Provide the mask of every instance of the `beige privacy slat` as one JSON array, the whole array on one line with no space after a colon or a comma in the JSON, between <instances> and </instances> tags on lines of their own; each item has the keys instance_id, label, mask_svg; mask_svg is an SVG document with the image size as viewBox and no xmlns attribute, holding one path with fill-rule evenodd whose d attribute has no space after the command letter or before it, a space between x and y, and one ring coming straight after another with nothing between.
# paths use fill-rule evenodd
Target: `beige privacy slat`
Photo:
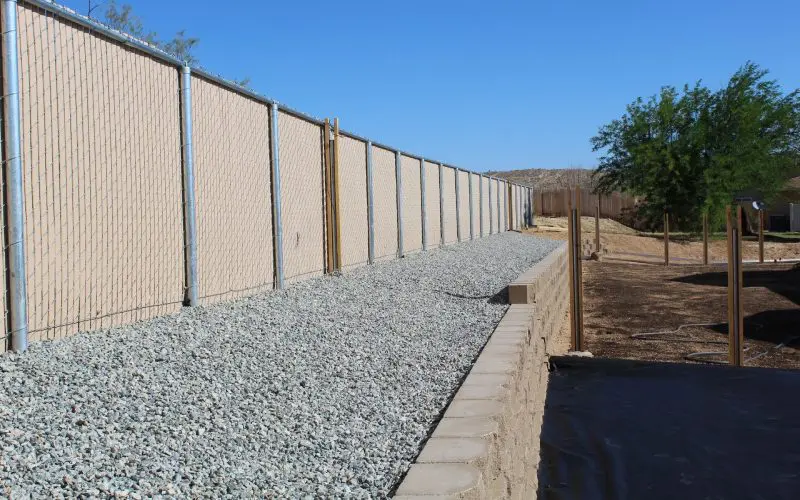
<instances>
[{"instance_id":1,"label":"beige privacy slat","mask_svg":"<svg viewBox=\"0 0 800 500\"><path fill-rule=\"evenodd\" d=\"M439 246L441 242L441 231L439 189L439 165L425 161L426 197L427 227L427 238L428 248L433 248Z\"/></svg>"},{"instance_id":2,"label":"beige privacy slat","mask_svg":"<svg viewBox=\"0 0 800 500\"><path fill-rule=\"evenodd\" d=\"M456 242L458 233L456 212L455 189L455 169L448 167L444 167L443 174L443 204L444 226L444 244L450 244Z\"/></svg>"},{"instance_id":3,"label":"beige privacy slat","mask_svg":"<svg viewBox=\"0 0 800 500\"><path fill-rule=\"evenodd\" d=\"M512 186L511 193L511 206L510 210L512 211L512 216L509 220L512 225L512 229L517 229L517 223L516 202L517 198L516 193L516 186Z\"/></svg>"},{"instance_id":4,"label":"beige privacy slat","mask_svg":"<svg viewBox=\"0 0 800 500\"><path fill-rule=\"evenodd\" d=\"M474 238L480 238L480 177L476 174L469 174L470 182L472 193L472 233Z\"/></svg>"},{"instance_id":5,"label":"beige privacy slat","mask_svg":"<svg viewBox=\"0 0 800 500\"><path fill-rule=\"evenodd\" d=\"M481 178L480 181L482 183L483 187L481 204L483 208L482 219L483 217L483 226L484 234L486 235L490 234L489 199L489 189L490 183L488 178Z\"/></svg>"},{"instance_id":6,"label":"beige privacy slat","mask_svg":"<svg viewBox=\"0 0 800 500\"><path fill-rule=\"evenodd\" d=\"M420 163L418 159L407 157L403 155L401 158L401 166L403 201L403 246L406 253L412 252L420 250L422 246L421 223L421 196Z\"/></svg>"},{"instance_id":7,"label":"beige privacy slat","mask_svg":"<svg viewBox=\"0 0 800 500\"><path fill-rule=\"evenodd\" d=\"M465 241L469 240L470 221L469 216L469 173L465 171L458 171L459 181L459 200L460 212L458 213L458 217L460 228L461 241Z\"/></svg>"},{"instance_id":8,"label":"beige privacy slat","mask_svg":"<svg viewBox=\"0 0 800 500\"><path fill-rule=\"evenodd\" d=\"M283 233L283 256L285 281L289 283L321 275L324 270L324 232L322 164L322 133L319 126L279 111L279 152L281 176L281 198Z\"/></svg>"},{"instance_id":9,"label":"beige privacy slat","mask_svg":"<svg viewBox=\"0 0 800 500\"><path fill-rule=\"evenodd\" d=\"M81 330L90 330L148 318L177 310L183 297L181 154L177 70L93 35L89 31L40 13L37 9L19 5L19 23L22 146L30 339L55 338Z\"/></svg>"},{"instance_id":10,"label":"beige privacy slat","mask_svg":"<svg viewBox=\"0 0 800 500\"><path fill-rule=\"evenodd\" d=\"M199 294L205 303L246 295L273 287L273 249L270 171L269 110L267 106L229 91L215 84L193 76L192 81L192 113L196 200Z\"/></svg>"},{"instance_id":11,"label":"beige privacy slat","mask_svg":"<svg viewBox=\"0 0 800 500\"><path fill-rule=\"evenodd\" d=\"M374 221L375 255L376 259L396 257L398 245L397 236L396 174L395 169L395 153L378 147L373 147Z\"/></svg>"},{"instance_id":12,"label":"beige privacy slat","mask_svg":"<svg viewBox=\"0 0 800 500\"><path fill-rule=\"evenodd\" d=\"M507 231L507 186L504 182L500 182L498 188L499 191L500 207L499 215L500 231L501 232Z\"/></svg>"},{"instance_id":13,"label":"beige privacy slat","mask_svg":"<svg viewBox=\"0 0 800 500\"><path fill-rule=\"evenodd\" d=\"M501 214L499 208L498 201L500 198L500 188L499 181L495 180L492 180L492 216L494 228L493 232L497 233L502 231L500 229L501 219Z\"/></svg>"},{"instance_id":14,"label":"beige privacy slat","mask_svg":"<svg viewBox=\"0 0 800 500\"><path fill-rule=\"evenodd\" d=\"M368 224L366 174L366 143L344 136L340 136L340 194L342 253L342 267L349 267L366 264L368 260Z\"/></svg>"}]
</instances>

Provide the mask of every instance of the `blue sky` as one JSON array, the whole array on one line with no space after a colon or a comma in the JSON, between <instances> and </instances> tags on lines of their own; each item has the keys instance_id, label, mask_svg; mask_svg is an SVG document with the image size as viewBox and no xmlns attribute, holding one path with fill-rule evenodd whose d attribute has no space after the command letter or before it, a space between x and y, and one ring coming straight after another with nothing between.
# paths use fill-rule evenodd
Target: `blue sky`
<instances>
[{"instance_id":1,"label":"blue sky","mask_svg":"<svg viewBox=\"0 0 800 500\"><path fill-rule=\"evenodd\" d=\"M800 2L795 1L582 1L421 1L387 2L358 0L337 2L295 1L126 0L147 26L165 38L181 28L202 40L196 54L206 68L229 78L250 77L254 90L318 117L338 117L347 130L427 157L477 171L579 166L592 167L597 161L588 141L601 125L623 114L625 105L638 96L651 96L664 84L680 85L700 79L717 88L747 59L763 65L787 89L800 88ZM65 4L85 14L89 0L68 0Z\"/></svg>"}]
</instances>

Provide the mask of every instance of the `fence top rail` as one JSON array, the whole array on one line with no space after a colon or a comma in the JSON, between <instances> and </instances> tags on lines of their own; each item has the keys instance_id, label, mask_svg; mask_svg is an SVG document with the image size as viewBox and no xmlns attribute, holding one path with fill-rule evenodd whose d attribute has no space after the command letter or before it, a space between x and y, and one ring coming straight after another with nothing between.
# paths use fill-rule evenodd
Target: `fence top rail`
<instances>
[{"instance_id":1,"label":"fence top rail","mask_svg":"<svg viewBox=\"0 0 800 500\"><path fill-rule=\"evenodd\" d=\"M95 32L177 68L181 68L188 65L177 57L157 47L126 33L115 30L93 19L83 15L67 7L49 0L14 0L19 4L24 4L41 9L54 15ZM245 87L200 67L190 67L191 73L258 102L270 105L276 105L283 112L318 125L324 125L324 120L282 104L275 100ZM371 142L373 146L397 152L411 158L438 164L484 177L500 182L513 185L519 185L512 182L489 175L457 167L430 159L420 155L400 150L377 141L373 141L369 139L351 132L340 130L340 134L365 142Z\"/></svg>"}]
</instances>

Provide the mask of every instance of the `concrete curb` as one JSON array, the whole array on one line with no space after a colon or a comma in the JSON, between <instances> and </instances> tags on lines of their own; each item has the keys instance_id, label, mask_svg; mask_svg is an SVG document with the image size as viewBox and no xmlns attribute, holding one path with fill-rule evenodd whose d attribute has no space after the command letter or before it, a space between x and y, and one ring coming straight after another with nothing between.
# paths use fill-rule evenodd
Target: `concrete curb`
<instances>
[{"instance_id":1,"label":"concrete curb","mask_svg":"<svg viewBox=\"0 0 800 500\"><path fill-rule=\"evenodd\" d=\"M398 489L395 498L402 500L521 498L536 498L540 430L548 375L546 349L548 340L559 331L568 305L566 244L561 246L514 281L518 296L529 302L512 304L498 325L428 441Z\"/></svg>"}]
</instances>

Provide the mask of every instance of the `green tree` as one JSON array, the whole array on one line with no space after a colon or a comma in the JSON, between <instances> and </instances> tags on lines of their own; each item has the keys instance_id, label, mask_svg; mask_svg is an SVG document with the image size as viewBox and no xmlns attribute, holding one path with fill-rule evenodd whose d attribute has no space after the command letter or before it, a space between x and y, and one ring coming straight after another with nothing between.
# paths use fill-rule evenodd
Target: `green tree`
<instances>
[{"instance_id":1,"label":"green tree","mask_svg":"<svg viewBox=\"0 0 800 500\"><path fill-rule=\"evenodd\" d=\"M195 65L200 61L194 56L193 51L199 43L199 39L194 37L187 37L185 30L179 30L172 39L165 41L161 40L156 33L145 29L142 20L134 13L131 5L125 4L118 6L115 0L111 0L107 3L104 13L103 22L110 27L145 41L171 54L190 65Z\"/></svg>"},{"instance_id":2,"label":"green tree","mask_svg":"<svg viewBox=\"0 0 800 500\"><path fill-rule=\"evenodd\" d=\"M110 27L118 31L123 32L140 39L173 55L191 66L199 66L199 61L193 52L200 42L199 38L186 36L186 30L179 30L172 39L165 41L160 39L156 32L146 30L141 19L134 13L131 5L125 4L118 6L115 0L109 0L105 6L103 22ZM243 88L250 88L250 77L232 81ZM93 5L90 1L88 11L90 17L94 10L98 8L100 4Z\"/></svg>"},{"instance_id":3,"label":"green tree","mask_svg":"<svg viewBox=\"0 0 800 500\"><path fill-rule=\"evenodd\" d=\"M682 228L693 229L698 227L701 213L705 210L715 222L722 220L725 206L731 202L736 193L755 188L768 198L772 196L797 167L799 158L800 102L797 91L784 95L776 82L764 79L768 73L749 61L735 73L726 87L714 93L699 83L691 87L687 85L680 91L672 87L662 87L660 94L645 100L639 98L627 107L625 115L601 127L597 135L591 139L594 151L600 151L599 165L595 172L600 192L620 190L645 198L639 214L656 226L664 210L670 212L673 220Z\"/></svg>"}]
</instances>

